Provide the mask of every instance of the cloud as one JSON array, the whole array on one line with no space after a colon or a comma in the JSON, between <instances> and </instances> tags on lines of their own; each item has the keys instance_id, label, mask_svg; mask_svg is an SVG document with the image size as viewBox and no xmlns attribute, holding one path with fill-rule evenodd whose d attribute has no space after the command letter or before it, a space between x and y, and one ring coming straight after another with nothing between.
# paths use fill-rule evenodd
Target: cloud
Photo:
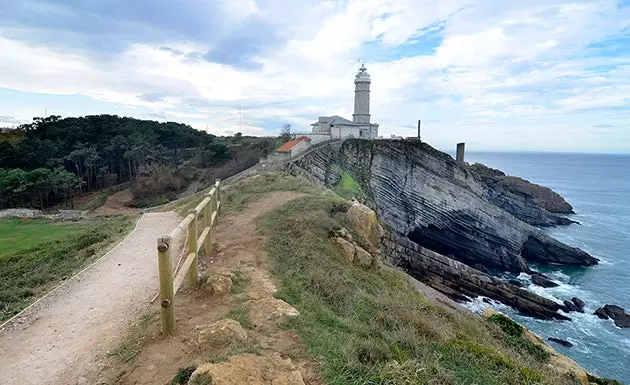
<instances>
[{"instance_id":1,"label":"cloud","mask_svg":"<svg viewBox=\"0 0 630 385\"><path fill-rule=\"evenodd\" d=\"M353 80L357 59L364 59L372 76L372 119L380 123L382 134L413 135L418 118L424 120L426 137L441 148L465 139L475 149L557 149L617 151L630 142L630 59L627 38L630 33L630 9L610 0L536 0L507 2L462 0L378 0L317 1L241 0L189 1L180 3L144 0L103 2L68 1L62 5L51 0L10 2L0 19L0 87L23 92L59 95L83 95L135 116L178 120L219 133L237 132L276 134L284 121L304 129L320 115L352 116ZM42 108L34 105L20 109L23 115ZM0 104L0 114L13 115ZM74 115L85 113L77 105ZM602 131L600 125L615 127Z\"/></svg>"}]
</instances>

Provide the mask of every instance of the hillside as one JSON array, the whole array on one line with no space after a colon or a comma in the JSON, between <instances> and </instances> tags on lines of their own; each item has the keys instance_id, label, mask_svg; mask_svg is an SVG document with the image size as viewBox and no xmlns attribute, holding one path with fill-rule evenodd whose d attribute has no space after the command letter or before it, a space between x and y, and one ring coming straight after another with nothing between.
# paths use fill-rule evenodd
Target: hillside
<instances>
[{"instance_id":1,"label":"hillside","mask_svg":"<svg viewBox=\"0 0 630 385\"><path fill-rule=\"evenodd\" d=\"M280 174L264 174L229 186L224 192L221 218L214 232L216 236L212 254L200 259L206 281L197 291L178 294L177 333L173 338L161 338L156 318L150 317L128 335L98 378L110 378L121 384L143 383L200 384L418 384L589 384L584 371L579 378L556 365L558 357L545 345L535 342L525 330L505 317L496 314L485 320L463 310L380 259L380 246L369 234L378 224L372 220L374 213L356 217L356 211L350 202L329 191L320 189L300 179Z\"/></svg>"},{"instance_id":2,"label":"hillside","mask_svg":"<svg viewBox=\"0 0 630 385\"><path fill-rule=\"evenodd\" d=\"M232 137L217 137L183 124L171 122L163 123L109 115L98 115L75 118L63 118L56 116L34 119L33 123L24 125L0 138L0 209L15 207L49 208L67 200L73 205L71 199L89 192L104 189L127 182L131 182L135 206L153 205L174 199L194 181L201 184L214 182L214 178L229 176L255 164L260 157L273 150L276 144L274 139L244 137L239 134Z\"/></svg>"}]
</instances>

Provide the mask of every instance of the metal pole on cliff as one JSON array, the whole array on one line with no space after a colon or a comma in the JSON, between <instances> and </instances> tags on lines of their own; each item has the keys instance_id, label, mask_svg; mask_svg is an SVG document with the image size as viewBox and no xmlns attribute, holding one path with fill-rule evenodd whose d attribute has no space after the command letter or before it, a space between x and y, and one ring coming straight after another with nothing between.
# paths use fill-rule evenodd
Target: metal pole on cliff
<instances>
[{"instance_id":1,"label":"metal pole on cliff","mask_svg":"<svg viewBox=\"0 0 630 385\"><path fill-rule=\"evenodd\" d=\"M422 141L421 140L421 120L418 120L417 132L417 136L418 140Z\"/></svg>"}]
</instances>

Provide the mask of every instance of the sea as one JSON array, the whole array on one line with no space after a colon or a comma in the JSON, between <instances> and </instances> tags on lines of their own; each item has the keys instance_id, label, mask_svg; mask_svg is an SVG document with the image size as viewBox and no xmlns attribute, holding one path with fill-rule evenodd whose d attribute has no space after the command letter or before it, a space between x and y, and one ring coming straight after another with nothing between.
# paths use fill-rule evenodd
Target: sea
<instances>
[{"instance_id":1,"label":"sea","mask_svg":"<svg viewBox=\"0 0 630 385\"><path fill-rule=\"evenodd\" d=\"M521 315L507 306L493 302L492 307L507 314L545 339L552 337L564 339L575 345L571 349L549 342L555 349L577 361L584 368L598 375L616 379L630 385L630 329L617 328L612 321L599 319L593 313L597 308L606 304L615 304L625 308L630 314L630 155L546 153L480 153L470 152L465 155L468 163L480 162L490 167L499 169L509 175L518 176L535 183L549 187L563 196L574 208L576 214L568 216L581 224L541 229L547 234L567 244L578 247L600 259L600 263L592 268L533 265L532 268L551 276L559 283L559 287L548 289L532 285L528 274L522 274L517 277L531 290L543 296L559 301L577 296L586 302L586 313L570 313L571 321L543 321ZM489 305L479 298L467 305L473 310L479 312Z\"/></svg>"}]
</instances>

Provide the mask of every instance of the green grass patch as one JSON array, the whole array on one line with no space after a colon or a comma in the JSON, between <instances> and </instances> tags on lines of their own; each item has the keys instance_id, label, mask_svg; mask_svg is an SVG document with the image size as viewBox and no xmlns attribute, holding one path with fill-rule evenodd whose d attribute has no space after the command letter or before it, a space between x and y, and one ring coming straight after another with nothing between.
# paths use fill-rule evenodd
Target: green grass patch
<instances>
[{"instance_id":1,"label":"green grass patch","mask_svg":"<svg viewBox=\"0 0 630 385\"><path fill-rule=\"evenodd\" d=\"M303 179L276 172L268 172L225 186L221 189L221 211L225 213L243 210L249 202L256 200L273 191L290 191L310 193L317 191L317 188L309 182ZM204 199L203 195L191 199L182 201L170 208L171 210L175 210L181 214L187 214L189 210L194 208Z\"/></svg>"},{"instance_id":2,"label":"green grass patch","mask_svg":"<svg viewBox=\"0 0 630 385\"><path fill-rule=\"evenodd\" d=\"M549 353L540 346L529 340L524 337L524 327L512 320L508 317L501 314L495 314L488 318L488 322L497 324L504 334L503 336L506 343L526 351L539 360L546 361L549 359Z\"/></svg>"},{"instance_id":3,"label":"green grass patch","mask_svg":"<svg viewBox=\"0 0 630 385\"><path fill-rule=\"evenodd\" d=\"M44 294L60 281L69 277L102 254L104 247L120 239L130 231L134 222L133 217L119 216L117 217L103 217L66 224L59 224L38 220L25 223L4 220L0 224L5 226L0 233L9 240L6 244L4 238L0 243L5 251L0 254L0 321L7 319L21 311L36 298ZM13 237L19 238L14 242Z\"/></svg>"},{"instance_id":4,"label":"green grass patch","mask_svg":"<svg viewBox=\"0 0 630 385\"><path fill-rule=\"evenodd\" d=\"M364 194L359 183L347 172L343 170L340 180L334 185L333 189L337 194L346 199L351 199L355 198L360 200L363 198Z\"/></svg>"},{"instance_id":5,"label":"green grass patch","mask_svg":"<svg viewBox=\"0 0 630 385\"><path fill-rule=\"evenodd\" d=\"M343 202L338 196L322 193L316 193L292 201L258 219L258 229L266 235L266 247L272 272L279 280L279 290L276 296L286 301L299 310L301 315L290 321L289 326L297 331L310 352L321 364L321 377L328 384L576 384L574 379L563 377L551 371L539 356L523 345L510 343L503 337L505 333L496 324L431 304L414 288L401 273L384 269L369 270L347 264L328 238L330 230L341 227L350 228L345 215L333 209Z\"/></svg>"},{"instance_id":6,"label":"green grass patch","mask_svg":"<svg viewBox=\"0 0 630 385\"><path fill-rule=\"evenodd\" d=\"M233 294L239 294L244 292L249 284L251 280L247 277L245 275L241 270L235 270L231 272L233 273L232 281L232 285L230 291Z\"/></svg>"},{"instance_id":7,"label":"green grass patch","mask_svg":"<svg viewBox=\"0 0 630 385\"><path fill-rule=\"evenodd\" d=\"M225 315L221 318L227 319L226 318L232 319L240 323L244 328L249 329L253 329L253 325L249 317L249 308L244 305L238 305L231 310Z\"/></svg>"},{"instance_id":8,"label":"green grass patch","mask_svg":"<svg viewBox=\"0 0 630 385\"><path fill-rule=\"evenodd\" d=\"M83 227L75 222L54 222L46 220L34 219L8 219L0 220L0 258L3 256L32 248L38 245L56 241L70 235L81 231Z\"/></svg>"}]
</instances>

